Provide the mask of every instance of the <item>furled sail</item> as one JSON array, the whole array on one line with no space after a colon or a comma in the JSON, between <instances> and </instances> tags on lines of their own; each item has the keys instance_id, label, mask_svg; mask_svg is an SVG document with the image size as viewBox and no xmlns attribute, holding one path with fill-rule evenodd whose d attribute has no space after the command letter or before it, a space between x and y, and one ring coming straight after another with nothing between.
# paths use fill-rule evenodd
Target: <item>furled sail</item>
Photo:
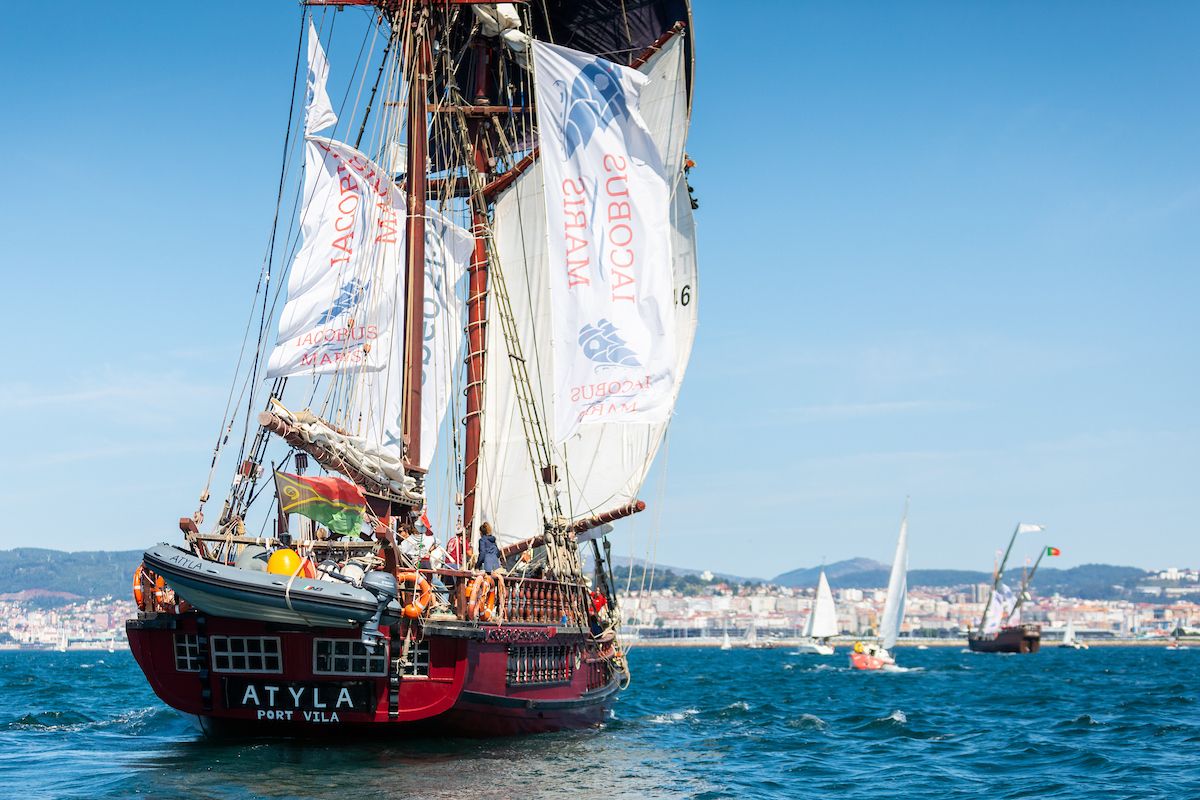
<instances>
[{"instance_id":1,"label":"furled sail","mask_svg":"<svg viewBox=\"0 0 1200 800\"><path fill-rule=\"evenodd\" d=\"M839 633L836 615L836 609L828 581L822 569L819 578L815 603L805 628L805 636L819 639L835 636Z\"/></svg>"},{"instance_id":2,"label":"furled sail","mask_svg":"<svg viewBox=\"0 0 1200 800\"><path fill-rule=\"evenodd\" d=\"M533 392L543 420L553 419L553 371L552 320L547 227L542 165L538 162L500 195L495 204L495 242ZM677 36L642 67L654 79L642 89L641 102L647 125L671 178L672 194L669 207L670 259L673 299L671 319L675 341L675 388L669 400L672 408L690 355L697 322L697 269L692 208L683 172L683 143L686 137L687 118L682 39ZM480 511L475 521L489 521L503 545L541 533L544 521L536 483L543 478L534 472L525 438L505 340L492 307L487 332L488 357L478 495ZM654 423L609 423L581 426L574 435L556 447L554 455L564 513L576 520L626 505L636 498L664 435L668 420Z\"/></svg>"},{"instance_id":3,"label":"furled sail","mask_svg":"<svg viewBox=\"0 0 1200 800\"><path fill-rule=\"evenodd\" d=\"M880 624L880 637L883 648L889 650L894 646L898 637L904 614L907 589L907 512L901 525L889 579L884 609Z\"/></svg>"}]
</instances>

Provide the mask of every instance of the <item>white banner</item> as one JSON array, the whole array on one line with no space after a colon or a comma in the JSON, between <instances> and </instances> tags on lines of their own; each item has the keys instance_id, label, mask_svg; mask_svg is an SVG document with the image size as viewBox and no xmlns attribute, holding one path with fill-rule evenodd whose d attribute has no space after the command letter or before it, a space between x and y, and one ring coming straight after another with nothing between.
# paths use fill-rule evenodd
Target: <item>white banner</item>
<instances>
[{"instance_id":1,"label":"white banner","mask_svg":"<svg viewBox=\"0 0 1200 800\"><path fill-rule=\"evenodd\" d=\"M313 137L307 139L302 224L303 241L289 274L288 300L281 314L277 344L270 357L266 378L306 374L325 374L351 367L373 372L389 364L392 327L400 324L394 312L403 293L403 199L390 180L363 154L343 143Z\"/></svg>"},{"instance_id":2,"label":"white banner","mask_svg":"<svg viewBox=\"0 0 1200 800\"><path fill-rule=\"evenodd\" d=\"M581 424L612 422L656 423L666 421L673 403L676 361L670 240L669 190L662 159L638 110L639 91L648 80L644 74L591 55L537 41L533 42L541 158L544 168L553 315L555 440L568 440Z\"/></svg>"},{"instance_id":3,"label":"white banner","mask_svg":"<svg viewBox=\"0 0 1200 800\"><path fill-rule=\"evenodd\" d=\"M469 232L434 213L426 217L424 311L420 467L427 470L432 463L442 423L451 400L453 377L462 360L463 320L467 289L465 276L473 252L474 240ZM403 333L399 320L391 344L395 358L395 365L385 373L368 377L358 401L355 416L363 420L368 438L379 443L399 459L403 453L402 385Z\"/></svg>"},{"instance_id":4,"label":"white banner","mask_svg":"<svg viewBox=\"0 0 1200 800\"><path fill-rule=\"evenodd\" d=\"M310 17L308 28L308 44L307 53L308 65L306 87L306 103L305 134L309 135L336 124L337 117L332 108L326 89L329 68L325 53L321 45L315 28Z\"/></svg>"}]
</instances>

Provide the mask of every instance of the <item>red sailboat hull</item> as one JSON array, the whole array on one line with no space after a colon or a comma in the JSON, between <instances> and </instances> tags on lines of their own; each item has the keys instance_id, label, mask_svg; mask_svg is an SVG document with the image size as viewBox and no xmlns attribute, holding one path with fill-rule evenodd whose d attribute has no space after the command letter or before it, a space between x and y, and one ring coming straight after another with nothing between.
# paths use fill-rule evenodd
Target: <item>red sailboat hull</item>
<instances>
[{"instance_id":1,"label":"red sailboat hull","mask_svg":"<svg viewBox=\"0 0 1200 800\"><path fill-rule=\"evenodd\" d=\"M606 720L625 676L611 667L581 630L522 625L428 624L424 630L384 630L390 638L385 657L370 663L361 649L356 657L328 655L358 647L358 631L343 629L293 628L267 623L191 614L144 614L126 624L131 651L158 697L169 706L196 717L205 731L215 735L318 736L340 733L500 736L592 727ZM418 654L416 668L398 674L393 662L407 639Z\"/></svg>"}]
</instances>

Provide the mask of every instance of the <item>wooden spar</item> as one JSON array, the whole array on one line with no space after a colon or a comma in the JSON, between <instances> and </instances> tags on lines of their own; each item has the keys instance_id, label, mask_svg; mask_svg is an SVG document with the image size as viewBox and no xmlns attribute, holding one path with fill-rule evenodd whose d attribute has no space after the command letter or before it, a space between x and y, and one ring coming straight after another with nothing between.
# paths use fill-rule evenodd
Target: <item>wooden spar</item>
<instances>
[{"instance_id":1,"label":"wooden spar","mask_svg":"<svg viewBox=\"0 0 1200 800\"><path fill-rule=\"evenodd\" d=\"M428 133L426 113L428 84L432 67L428 29L423 18L413 32L413 50L410 54L410 86L407 125L407 141L408 215L406 233L406 260L405 355L403 380L402 431L406 461L413 464L421 464L421 402L424 343L425 237L427 142Z\"/></svg>"},{"instance_id":2,"label":"wooden spar","mask_svg":"<svg viewBox=\"0 0 1200 800\"><path fill-rule=\"evenodd\" d=\"M570 525L569 530L577 534L632 515L645 510L647 504L641 500L635 500L626 505L574 522Z\"/></svg>"},{"instance_id":3,"label":"wooden spar","mask_svg":"<svg viewBox=\"0 0 1200 800\"><path fill-rule=\"evenodd\" d=\"M566 530L572 534L579 534L608 523L627 517L645 510L647 504L641 500L636 500L628 504L569 524ZM539 535L509 545L501 549L501 557L506 558L545 544L545 535Z\"/></svg>"},{"instance_id":4,"label":"wooden spar","mask_svg":"<svg viewBox=\"0 0 1200 800\"><path fill-rule=\"evenodd\" d=\"M995 574L992 589L986 602L980 621L980 630L985 625L987 617L987 613L997 590L1000 585L1005 567L1016 538L1020 530L1020 523L1018 523L1009 542L1003 558Z\"/></svg>"},{"instance_id":5,"label":"wooden spar","mask_svg":"<svg viewBox=\"0 0 1200 800\"><path fill-rule=\"evenodd\" d=\"M472 216L474 239L474 250L469 269L468 312L467 334L468 338L466 405L464 420L465 434L464 469L463 528L470 539L475 513L477 494L485 370L488 275L487 225L487 197L481 194L472 198ZM489 175L489 165L483 139L484 125L480 120L472 120L472 145L474 166L483 180ZM476 97L486 99L488 93L486 66L487 51L480 45L475 50L477 80Z\"/></svg>"},{"instance_id":6,"label":"wooden spar","mask_svg":"<svg viewBox=\"0 0 1200 800\"><path fill-rule=\"evenodd\" d=\"M656 53L663 47L676 35L682 32L686 27L686 23L682 21L678 21L667 31L659 37L641 54L628 65L635 69L642 67Z\"/></svg>"},{"instance_id":7,"label":"wooden spar","mask_svg":"<svg viewBox=\"0 0 1200 800\"><path fill-rule=\"evenodd\" d=\"M399 496L378 481L356 469L332 450L321 445L307 441L299 429L274 413L265 411L259 414L258 421L262 428L279 436L292 446L310 455L324 468L339 472L361 487L367 492L393 502L411 506L415 506L421 502L420 498ZM408 471L414 471L411 466L407 466Z\"/></svg>"},{"instance_id":8,"label":"wooden spar","mask_svg":"<svg viewBox=\"0 0 1200 800\"><path fill-rule=\"evenodd\" d=\"M1005 619L1005 623L1020 609L1024 602L1026 593L1041 562L1046 553L1045 549L1043 548L1030 571L1024 578L1020 586L1017 597L1017 601L1013 608Z\"/></svg>"}]
</instances>

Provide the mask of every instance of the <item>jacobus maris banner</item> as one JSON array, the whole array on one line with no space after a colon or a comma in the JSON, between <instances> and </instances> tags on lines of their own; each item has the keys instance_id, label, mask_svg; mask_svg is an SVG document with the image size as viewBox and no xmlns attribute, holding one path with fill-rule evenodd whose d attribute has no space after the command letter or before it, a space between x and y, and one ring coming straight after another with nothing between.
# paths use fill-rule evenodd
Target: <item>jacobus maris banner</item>
<instances>
[{"instance_id":1,"label":"jacobus maris banner","mask_svg":"<svg viewBox=\"0 0 1200 800\"><path fill-rule=\"evenodd\" d=\"M381 168L348 144L312 136L306 142L302 243L288 275L288 300L280 315L278 340L270 358L267 377L319 375L349 370L359 377L352 418L361 421L361 435L402 457L401 428L403 330L406 197ZM432 458L439 428L449 405L453 373L460 360L466 269L474 246L469 232L432 212L426 218L425 279L423 322L422 466L427 467Z\"/></svg>"},{"instance_id":2,"label":"jacobus maris banner","mask_svg":"<svg viewBox=\"0 0 1200 800\"><path fill-rule=\"evenodd\" d=\"M403 296L403 204L395 203L398 192L386 175L356 149L332 140L310 137L305 143L304 201L301 222L303 240L289 273L287 302L280 315L278 341L269 361L267 378L326 374L352 367L367 371L383 370L389 361L395 308Z\"/></svg>"},{"instance_id":3,"label":"jacobus maris banner","mask_svg":"<svg viewBox=\"0 0 1200 800\"><path fill-rule=\"evenodd\" d=\"M638 110L639 92L648 79L639 72L582 52L534 41L534 49L540 143L545 181L553 321L555 440L567 441L582 424L605 422L655 423L667 420L673 400L675 353L668 185L661 157Z\"/></svg>"}]
</instances>

